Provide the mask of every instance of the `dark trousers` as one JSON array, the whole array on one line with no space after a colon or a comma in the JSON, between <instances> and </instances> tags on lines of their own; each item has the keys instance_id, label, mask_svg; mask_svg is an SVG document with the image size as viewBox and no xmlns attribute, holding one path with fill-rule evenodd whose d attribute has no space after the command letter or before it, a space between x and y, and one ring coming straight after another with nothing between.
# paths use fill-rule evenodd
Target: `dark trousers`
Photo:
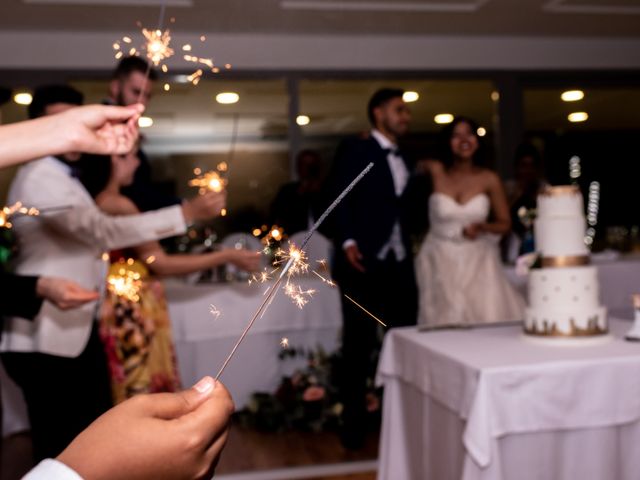
<instances>
[{"instance_id":1,"label":"dark trousers","mask_svg":"<svg viewBox=\"0 0 640 480\"><path fill-rule=\"evenodd\" d=\"M26 401L31 428L34 457L37 462L45 458L54 458L83 430L94 420L111 407L110 381L103 347L94 324L88 343L84 351L77 358L70 358L38 353L7 352L2 354L2 360L8 374L22 390Z\"/></svg>"},{"instance_id":2,"label":"dark trousers","mask_svg":"<svg viewBox=\"0 0 640 480\"><path fill-rule=\"evenodd\" d=\"M363 438L366 428L366 400L367 378L374 378L381 341L381 332L387 331L379 323L364 312L344 296L346 294L386 324L390 328L401 326L415 325L417 312L417 291L412 258L406 258L399 263L391 253L385 261L371 260L365 263L366 272L362 273L352 268L343 257L338 259L335 274L342 294L343 329L342 348L343 360L341 390L344 407L343 413L344 433L357 440Z\"/></svg>"}]
</instances>

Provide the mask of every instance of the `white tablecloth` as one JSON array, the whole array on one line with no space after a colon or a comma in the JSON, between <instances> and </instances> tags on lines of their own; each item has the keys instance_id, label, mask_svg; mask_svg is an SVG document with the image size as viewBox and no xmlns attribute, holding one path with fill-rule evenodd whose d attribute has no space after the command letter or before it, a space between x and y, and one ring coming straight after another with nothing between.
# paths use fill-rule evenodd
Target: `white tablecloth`
<instances>
[{"instance_id":1,"label":"white tablecloth","mask_svg":"<svg viewBox=\"0 0 640 480\"><path fill-rule=\"evenodd\" d=\"M279 360L280 342L283 337L288 338L291 347L316 348L321 345L328 353L338 348L341 321L339 289L330 287L315 277L297 277L296 282L303 290L314 289L315 293L303 309L296 307L290 299L279 292L263 317L257 320L223 374L221 379L230 390L237 408L244 407L254 391L274 392L282 377L305 365L308 361L303 358ZM204 375L215 376L237 339L264 298L263 294L271 283L249 285L244 283L201 285L187 285L181 282L169 280L165 282L179 369L184 387L189 387ZM28 429L28 421L21 392L6 374L0 364L0 381L4 413L3 436ZM217 319L210 312L212 304L221 312Z\"/></svg>"},{"instance_id":2,"label":"white tablecloth","mask_svg":"<svg viewBox=\"0 0 640 480\"><path fill-rule=\"evenodd\" d=\"M378 371L378 382L385 386L378 479L499 480L516 479L640 479L640 344L620 339L631 326L631 322L611 319L610 326L615 338L601 345L564 347L533 344L521 334L520 327L501 327L425 332L410 328L392 330L385 338Z\"/></svg>"}]
</instances>

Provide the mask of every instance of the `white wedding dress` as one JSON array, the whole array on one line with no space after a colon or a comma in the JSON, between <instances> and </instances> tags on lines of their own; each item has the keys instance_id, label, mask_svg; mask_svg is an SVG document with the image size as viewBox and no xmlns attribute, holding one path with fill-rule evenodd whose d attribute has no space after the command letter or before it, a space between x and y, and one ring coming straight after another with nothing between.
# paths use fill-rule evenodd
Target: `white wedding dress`
<instances>
[{"instance_id":1,"label":"white wedding dress","mask_svg":"<svg viewBox=\"0 0 640 480\"><path fill-rule=\"evenodd\" d=\"M488 323L522 320L525 306L524 300L509 282L504 273L498 248L499 236L490 234L482 234L473 241L462 236L463 228L471 224L486 221L490 212L490 199L485 193L478 194L462 205L453 198L440 192L434 192L429 199L430 230L415 260L415 266L419 296L418 325L423 328L452 325L467 326Z\"/></svg>"}]
</instances>

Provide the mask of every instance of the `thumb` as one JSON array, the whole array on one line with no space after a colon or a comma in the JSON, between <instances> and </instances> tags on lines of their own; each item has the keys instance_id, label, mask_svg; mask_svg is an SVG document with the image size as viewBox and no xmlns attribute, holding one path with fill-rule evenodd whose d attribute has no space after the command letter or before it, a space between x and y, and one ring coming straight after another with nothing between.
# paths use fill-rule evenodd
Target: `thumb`
<instances>
[{"instance_id":1,"label":"thumb","mask_svg":"<svg viewBox=\"0 0 640 480\"><path fill-rule=\"evenodd\" d=\"M151 404L152 416L166 420L178 418L197 409L203 402L212 396L215 383L210 376L204 377L190 389L177 393L171 393L157 394L153 396L154 402Z\"/></svg>"}]
</instances>

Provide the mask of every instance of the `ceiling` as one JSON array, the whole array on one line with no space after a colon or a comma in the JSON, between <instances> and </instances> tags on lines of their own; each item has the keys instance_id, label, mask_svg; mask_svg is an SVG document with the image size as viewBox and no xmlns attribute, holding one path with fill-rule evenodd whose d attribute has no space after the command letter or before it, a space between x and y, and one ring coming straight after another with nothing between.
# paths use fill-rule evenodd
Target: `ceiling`
<instances>
[{"instance_id":1,"label":"ceiling","mask_svg":"<svg viewBox=\"0 0 640 480\"><path fill-rule=\"evenodd\" d=\"M357 0L167 0L167 18L175 16L176 20L173 29L184 32L329 34L472 35L583 36L640 37L640 0ZM138 19L145 25L157 25L161 0L1 0L0 5L0 30L94 31L133 30Z\"/></svg>"}]
</instances>

